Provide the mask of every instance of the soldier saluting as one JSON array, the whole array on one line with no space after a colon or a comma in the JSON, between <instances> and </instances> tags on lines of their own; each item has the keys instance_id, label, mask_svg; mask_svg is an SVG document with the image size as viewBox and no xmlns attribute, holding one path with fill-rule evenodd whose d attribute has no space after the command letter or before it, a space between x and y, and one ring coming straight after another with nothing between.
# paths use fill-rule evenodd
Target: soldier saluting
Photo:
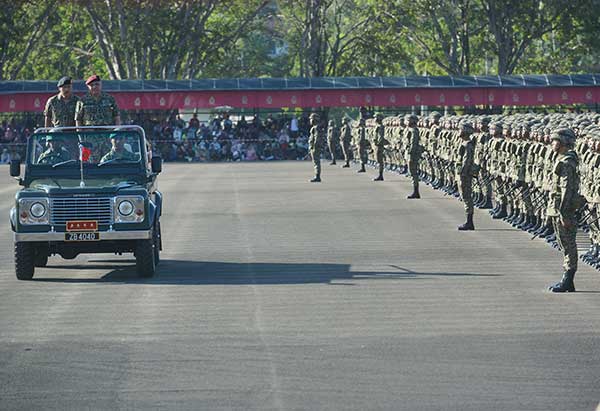
<instances>
[{"instance_id":1,"label":"soldier saluting","mask_svg":"<svg viewBox=\"0 0 600 411\"><path fill-rule=\"evenodd\" d=\"M89 93L80 100L77 105L75 114L76 126L83 126L121 125L121 121L119 111L114 97L106 93L102 92L102 83L99 75L92 75L86 81Z\"/></svg>"},{"instance_id":2,"label":"soldier saluting","mask_svg":"<svg viewBox=\"0 0 600 411\"><path fill-rule=\"evenodd\" d=\"M574 278L577 267L578 255L576 241L577 223L576 212L581 206L581 198L579 194L579 184L580 186L578 167L579 162L577 154L574 150L575 136L573 130L566 128L561 128L552 133L552 150L558 154L552 170L552 181L546 215L553 225L558 243L564 252L564 273L561 281L548 288L552 292L575 292Z\"/></svg>"},{"instance_id":3,"label":"soldier saluting","mask_svg":"<svg viewBox=\"0 0 600 411\"><path fill-rule=\"evenodd\" d=\"M44 112L45 122L45 127L67 127L75 125L75 116L76 106L80 98L72 94L72 81L70 77L65 76L58 80L57 86L59 90L58 94L51 97L47 100Z\"/></svg>"}]
</instances>

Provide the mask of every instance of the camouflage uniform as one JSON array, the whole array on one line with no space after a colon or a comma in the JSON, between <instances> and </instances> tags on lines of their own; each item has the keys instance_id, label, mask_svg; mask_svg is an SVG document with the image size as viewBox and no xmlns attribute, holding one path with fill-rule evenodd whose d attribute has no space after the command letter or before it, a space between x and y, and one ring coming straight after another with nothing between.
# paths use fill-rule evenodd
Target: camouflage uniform
<instances>
[{"instance_id":1,"label":"camouflage uniform","mask_svg":"<svg viewBox=\"0 0 600 411\"><path fill-rule=\"evenodd\" d=\"M120 152L116 151L113 146L109 152L102 157L100 163L105 162L112 160L137 161L137 159L135 154L124 148Z\"/></svg>"},{"instance_id":2,"label":"camouflage uniform","mask_svg":"<svg viewBox=\"0 0 600 411\"><path fill-rule=\"evenodd\" d=\"M38 159L37 164L43 164L52 165L66 161L71 160L71 157L69 152L65 147L61 147L55 150L50 148L43 152Z\"/></svg>"},{"instance_id":3,"label":"camouflage uniform","mask_svg":"<svg viewBox=\"0 0 600 411\"><path fill-rule=\"evenodd\" d=\"M412 179L413 187L413 193L407 198L420 198L419 191L419 162L421 158L422 151L422 147L420 144L420 138L419 129L415 125L417 117L413 115L406 116L405 121L407 128L407 155L407 160L409 173Z\"/></svg>"},{"instance_id":4,"label":"camouflage uniform","mask_svg":"<svg viewBox=\"0 0 600 411\"><path fill-rule=\"evenodd\" d=\"M336 162L336 154L339 137L337 128L334 121L330 119L329 126L327 132L327 142L331 157L332 160L330 164L335 166Z\"/></svg>"},{"instance_id":5,"label":"camouflage uniform","mask_svg":"<svg viewBox=\"0 0 600 411\"><path fill-rule=\"evenodd\" d=\"M119 116L119 111L115 99L110 95L102 92L98 98L93 97L91 94L88 94L79 101L76 108L75 118L84 126L92 126L113 125L115 117Z\"/></svg>"},{"instance_id":6,"label":"camouflage uniform","mask_svg":"<svg viewBox=\"0 0 600 411\"><path fill-rule=\"evenodd\" d=\"M359 172L365 172L365 166L368 161L368 142L366 138L366 130L365 123L364 119L360 119L357 131L357 139L356 144L361 165Z\"/></svg>"},{"instance_id":7,"label":"camouflage uniform","mask_svg":"<svg viewBox=\"0 0 600 411\"><path fill-rule=\"evenodd\" d=\"M459 193L464 204L465 212L467 216L467 222L463 225L459 226L459 230L474 230L473 219L473 214L472 183L474 171L474 153L475 149L473 140L465 137L459 149L456 165L457 180L459 181ZM463 124L461 128L461 132L463 136L470 136L474 129L468 124Z\"/></svg>"},{"instance_id":8,"label":"camouflage uniform","mask_svg":"<svg viewBox=\"0 0 600 411\"><path fill-rule=\"evenodd\" d=\"M372 142L372 147L374 151L376 160L378 164L378 177L373 180L377 181L383 181L383 174L385 163L385 146L389 144L388 140L385 139L385 128L382 122L383 117L380 113L376 117L377 125L375 129L375 133L374 138Z\"/></svg>"},{"instance_id":9,"label":"camouflage uniform","mask_svg":"<svg viewBox=\"0 0 600 411\"><path fill-rule=\"evenodd\" d=\"M73 95L67 100L63 98L60 94L58 94L51 97L47 100L44 112L44 115L51 118L52 126L55 127L62 127L75 126L75 117L76 107L81 98Z\"/></svg>"},{"instance_id":10,"label":"camouflage uniform","mask_svg":"<svg viewBox=\"0 0 600 411\"><path fill-rule=\"evenodd\" d=\"M554 165L552 175L552 183L550 193L550 200L548 204L547 215L551 220L555 231L558 243L563 250L564 256L564 266L565 272L562 281L551 288L552 291L575 291L573 280L577 267L578 255L576 241L577 223L576 212L578 208L580 179L578 170L579 160L575 151L571 149L565 153L559 155ZM570 129L558 129L553 136L553 140L557 139L568 146L573 144L569 142L576 138Z\"/></svg>"},{"instance_id":11,"label":"camouflage uniform","mask_svg":"<svg viewBox=\"0 0 600 411\"><path fill-rule=\"evenodd\" d=\"M315 177L311 182L319 182L321 173L321 165L320 160L322 148L323 143L321 133L318 126L318 116L314 114L311 117L311 122L312 126L310 130L309 143L309 149L313 163L314 167Z\"/></svg>"},{"instance_id":12,"label":"camouflage uniform","mask_svg":"<svg viewBox=\"0 0 600 411\"><path fill-rule=\"evenodd\" d=\"M347 117L343 121L343 125L341 128L341 144L345 162L344 166L345 168L349 167L350 159L351 146L352 136L352 132L351 127L348 123Z\"/></svg>"}]
</instances>

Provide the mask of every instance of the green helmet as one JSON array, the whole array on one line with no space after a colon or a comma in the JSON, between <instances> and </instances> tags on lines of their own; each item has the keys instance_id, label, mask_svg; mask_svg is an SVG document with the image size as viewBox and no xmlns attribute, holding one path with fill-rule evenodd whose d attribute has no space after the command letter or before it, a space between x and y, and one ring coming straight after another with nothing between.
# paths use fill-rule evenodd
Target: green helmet
<instances>
[{"instance_id":1,"label":"green helmet","mask_svg":"<svg viewBox=\"0 0 600 411\"><path fill-rule=\"evenodd\" d=\"M552 132L551 136L551 140L559 140L563 145L570 146L574 146L576 138L575 134L572 129L564 127L565 128L560 128Z\"/></svg>"}]
</instances>

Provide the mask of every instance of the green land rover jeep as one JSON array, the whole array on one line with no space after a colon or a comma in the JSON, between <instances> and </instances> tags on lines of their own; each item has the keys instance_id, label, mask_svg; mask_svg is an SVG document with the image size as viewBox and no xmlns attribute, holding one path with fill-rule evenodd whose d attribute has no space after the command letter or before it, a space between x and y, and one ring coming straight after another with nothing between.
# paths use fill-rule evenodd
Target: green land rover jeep
<instances>
[{"instance_id":1,"label":"green land rover jeep","mask_svg":"<svg viewBox=\"0 0 600 411\"><path fill-rule=\"evenodd\" d=\"M119 254L132 252L135 256L137 272L142 277L154 276L162 247L160 221L162 206L162 195L157 188L157 176L161 171L162 165L160 157L152 157L143 129L137 126L92 127L39 129L29 138L23 178L20 161L11 161L10 172L24 188L16 194L15 204L10 213L11 226L14 233L15 269L18 280L33 279L35 267L45 267L49 256L57 255L71 260L81 253L112 253Z\"/></svg>"}]
</instances>

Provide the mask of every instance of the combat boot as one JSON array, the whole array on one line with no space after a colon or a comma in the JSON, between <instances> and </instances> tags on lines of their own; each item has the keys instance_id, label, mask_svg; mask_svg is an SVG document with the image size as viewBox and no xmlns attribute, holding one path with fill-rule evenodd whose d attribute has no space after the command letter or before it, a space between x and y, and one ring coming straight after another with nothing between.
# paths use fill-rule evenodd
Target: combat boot
<instances>
[{"instance_id":1,"label":"combat boot","mask_svg":"<svg viewBox=\"0 0 600 411\"><path fill-rule=\"evenodd\" d=\"M342 168L349 168L350 166L349 161L346 161L344 165L342 165Z\"/></svg>"},{"instance_id":2,"label":"combat boot","mask_svg":"<svg viewBox=\"0 0 600 411\"><path fill-rule=\"evenodd\" d=\"M458 226L458 230L461 231L468 231L473 230L475 229L473 221L473 214L468 214L467 216L467 220L465 223L465 224Z\"/></svg>"},{"instance_id":3,"label":"combat boot","mask_svg":"<svg viewBox=\"0 0 600 411\"><path fill-rule=\"evenodd\" d=\"M336 165L337 164L335 160L334 160L329 164L332 165Z\"/></svg>"},{"instance_id":4,"label":"combat boot","mask_svg":"<svg viewBox=\"0 0 600 411\"><path fill-rule=\"evenodd\" d=\"M407 195L407 199L420 199L419 186L420 185L416 184L414 185L413 186L413 193L408 196Z\"/></svg>"},{"instance_id":5,"label":"combat boot","mask_svg":"<svg viewBox=\"0 0 600 411\"><path fill-rule=\"evenodd\" d=\"M373 181L384 181L383 175L381 172L378 177L374 178Z\"/></svg>"},{"instance_id":6,"label":"combat boot","mask_svg":"<svg viewBox=\"0 0 600 411\"><path fill-rule=\"evenodd\" d=\"M321 180L320 175L316 175L313 179L310 180L311 183L320 182L321 182Z\"/></svg>"},{"instance_id":7,"label":"combat boot","mask_svg":"<svg viewBox=\"0 0 600 411\"><path fill-rule=\"evenodd\" d=\"M512 223L513 227L518 228L525 222L525 214L521 212L520 211L518 218L515 219Z\"/></svg>"},{"instance_id":8,"label":"combat boot","mask_svg":"<svg viewBox=\"0 0 600 411\"><path fill-rule=\"evenodd\" d=\"M492 216L493 219L502 219L506 217L507 217L507 205L504 203L503 205L502 203L498 211L498 212L493 215Z\"/></svg>"},{"instance_id":9,"label":"combat boot","mask_svg":"<svg viewBox=\"0 0 600 411\"><path fill-rule=\"evenodd\" d=\"M365 165L363 164L361 164L361 168L356 172L358 173L362 173L366 172L365 167Z\"/></svg>"},{"instance_id":10,"label":"combat boot","mask_svg":"<svg viewBox=\"0 0 600 411\"><path fill-rule=\"evenodd\" d=\"M575 270L568 270L564 272L561 282L549 287L549 291L554 293L575 292L574 279L575 274Z\"/></svg>"},{"instance_id":11,"label":"combat boot","mask_svg":"<svg viewBox=\"0 0 600 411\"><path fill-rule=\"evenodd\" d=\"M484 201L481 207L483 209L492 209L493 205L491 197L487 196L486 196Z\"/></svg>"}]
</instances>

